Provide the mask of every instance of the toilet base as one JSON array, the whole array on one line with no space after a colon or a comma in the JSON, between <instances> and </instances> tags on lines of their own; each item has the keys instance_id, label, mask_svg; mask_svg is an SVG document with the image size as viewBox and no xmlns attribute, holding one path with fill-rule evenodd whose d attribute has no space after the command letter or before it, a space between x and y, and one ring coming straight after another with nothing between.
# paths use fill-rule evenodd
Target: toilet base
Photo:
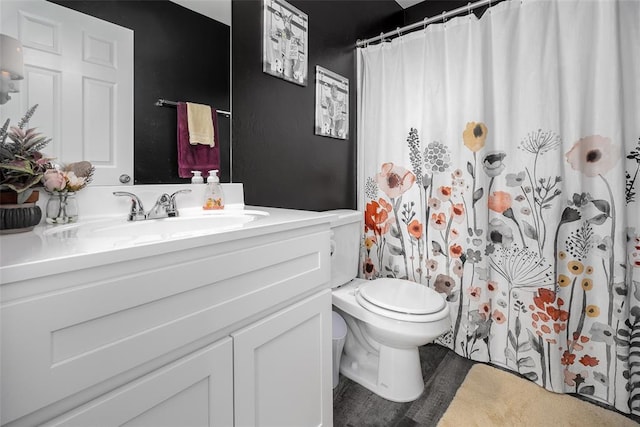
<instances>
[{"instance_id":1,"label":"toilet base","mask_svg":"<svg viewBox=\"0 0 640 427\"><path fill-rule=\"evenodd\" d=\"M400 349L380 345L378 354L367 352L363 349L355 354L343 353L340 364L340 372L345 376L384 398L394 402L409 402L415 400L423 393L424 385L418 348Z\"/></svg>"}]
</instances>

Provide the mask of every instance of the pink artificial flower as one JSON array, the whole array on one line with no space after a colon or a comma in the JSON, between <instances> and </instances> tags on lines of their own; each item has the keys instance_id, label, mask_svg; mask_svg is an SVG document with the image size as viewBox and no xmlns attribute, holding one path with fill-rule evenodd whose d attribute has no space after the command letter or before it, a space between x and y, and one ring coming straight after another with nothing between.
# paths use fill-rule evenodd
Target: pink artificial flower
<instances>
[{"instance_id":1,"label":"pink artificial flower","mask_svg":"<svg viewBox=\"0 0 640 427\"><path fill-rule=\"evenodd\" d=\"M43 184L46 190L50 192L56 191L60 191L64 190L66 186L66 182L65 175L61 172L55 169L49 169L44 173L43 180Z\"/></svg>"}]
</instances>

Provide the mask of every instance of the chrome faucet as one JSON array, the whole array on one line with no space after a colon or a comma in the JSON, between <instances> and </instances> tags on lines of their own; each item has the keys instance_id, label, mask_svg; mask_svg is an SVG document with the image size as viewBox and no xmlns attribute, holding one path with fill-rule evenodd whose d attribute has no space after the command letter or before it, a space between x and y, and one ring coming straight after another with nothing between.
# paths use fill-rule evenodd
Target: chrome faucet
<instances>
[{"instance_id":1,"label":"chrome faucet","mask_svg":"<svg viewBox=\"0 0 640 427\"><path fill-rule=\"evenodd\" d=\"M146 219L146 215L144 211L144 208L140 199L134 194L129 192L121 191L117 191L112 194L116 196L126 196L131 198L131 206L128 218L129 221L135 221L142 220Z\"/></svg>"},{"instance_id":2,"label":"chrome faucet","mask_svg":"<svg viewBox=\"0 0 640 427\"><path fill-rule=\"evenodd\" d=\"M170 195L164 193L159 196L154 206L149 212L145 213L141 200L134 194L130 192L120 191L112 192L116 196L126 196L131 198L131 208L128 217L128 221L136 221L150 219L155 219L171 217L177 217L179 214L176 203L176 195L184 193L188 193L192 191L191 189L185 189L174 192Z\"/></svg>"}]
</instances>

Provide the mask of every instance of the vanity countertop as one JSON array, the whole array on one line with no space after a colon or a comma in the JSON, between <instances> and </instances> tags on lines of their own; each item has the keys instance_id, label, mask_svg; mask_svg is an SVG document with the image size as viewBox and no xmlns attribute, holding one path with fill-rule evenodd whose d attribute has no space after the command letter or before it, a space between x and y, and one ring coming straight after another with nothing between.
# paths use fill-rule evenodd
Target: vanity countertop
<instances>
[{"instance_id":1,"label":"vanity countertop","mask_svg":"<svg viewBox=\"0 0 640 427\"><path fill-rule=\"evenodd\" d=\"M132 243L131 239L114 236L107 236L84 238L75 236L73 232L50 235L46 231L61 226L51 225L40 225L30 232L0 236L0 285L66 272L94 267L102 265L216 244L299 228L330 223L332 215L328 213L264 207L246 207L247 210L259 210L269 214L249 222L229 228L224 227L219 230L209 230L206 234L157 238L146 241Z\"/></svg>"}]
</instances>

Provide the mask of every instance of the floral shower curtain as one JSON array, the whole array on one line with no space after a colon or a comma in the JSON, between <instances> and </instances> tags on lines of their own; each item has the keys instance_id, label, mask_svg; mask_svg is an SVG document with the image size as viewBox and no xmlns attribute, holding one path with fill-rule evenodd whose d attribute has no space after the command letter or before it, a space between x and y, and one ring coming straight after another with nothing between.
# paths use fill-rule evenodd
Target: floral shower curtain
<instances>
[{"instance_id":1,"label":"floral shower curtain","mask_svg":"<svg viewBox=\"0 0 640 427\"><path fill-rule=\"evenodd\" d=\"M611 405L624 412L640 413L640 211L640 81L640 1L527 0L502 2L487 11L480 20L467 15L376 45L358 49L359 208L365 213L361 276L370 279L381 277L406 278L431 287L445 296L452 310L452 330L438 340L463 356L508 368L554 392L577 393Z\"/></svg>"}]
</instances>

